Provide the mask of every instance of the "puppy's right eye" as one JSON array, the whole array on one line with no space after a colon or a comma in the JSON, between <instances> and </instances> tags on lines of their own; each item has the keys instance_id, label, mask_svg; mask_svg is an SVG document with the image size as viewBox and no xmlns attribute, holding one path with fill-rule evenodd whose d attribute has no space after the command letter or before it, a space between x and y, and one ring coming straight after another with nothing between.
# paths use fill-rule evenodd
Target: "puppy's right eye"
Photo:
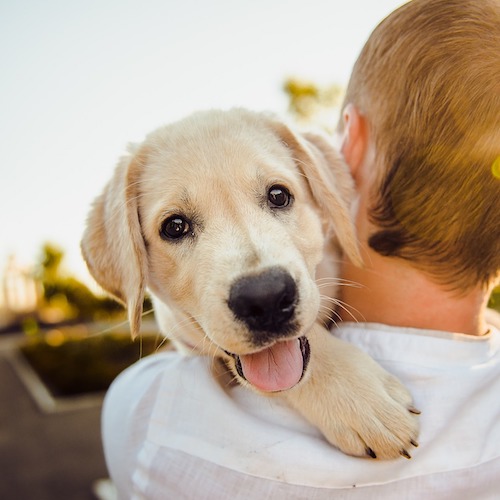
<instances>
[{"instance_id":1,"label":"puppy's right eye","mask_svg":"<svg viewBox=\"0 0 500 500\"><path fill-rule=\"evenodd\" d=\"M268 207L275 209L286 208L292 203L293 197L290 192L286 187L279 185L272 185L268 191Z\"/></svg>"},{"instance_id":2,"label":"puppy's right eye","mask_svg":"<svg viewBox=\"0 0 500 500\"><path fill-rule=\"evenodd\" d=\"M190 223L180 215L173 215L165 220L161 225L160 234L161 238L165 240L177 240L190 233L191 229Z\"/></svg>"}]
</instances>

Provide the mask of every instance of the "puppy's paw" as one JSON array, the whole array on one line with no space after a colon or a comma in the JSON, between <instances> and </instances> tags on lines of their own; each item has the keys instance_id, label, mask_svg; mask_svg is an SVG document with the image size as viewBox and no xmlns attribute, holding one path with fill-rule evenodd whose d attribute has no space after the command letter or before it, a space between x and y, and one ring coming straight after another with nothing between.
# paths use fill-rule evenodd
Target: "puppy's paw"
<instances>
[{"instance_id":1,"label":"puppy's paw","mask_svg":"<svg viewBox=\"0 0 500 500\"><path fill-rule=\"evenodd\" d=\"M283 396L312 423L322 432L327 440L346 454L368 458L391 459L400 457L411 458L412 449L418 445L419 411L414 407L410 393L395 377L391 375L366 354L354 346L330 336L326 338L319 336L309 338L311 345L310 373L306 379L291 390L284 392Z\"/></svg>"},{"instance_id":2,"label":"puppy's paw","mask_svg":"<svg viewBox=\"0 0 500 500\"><path fill-rule=\"evenodd\" d=\"M328 440L347 454L369 458L392 459L400 457L411 458L413 448L418 446L418 438L419 424L418 417L420 413L413 405L411 396L404 386L394 377L389 374L373 362L369 375L360 377L353 385L348 383L336 394L330 394L331 398L336 399L340 416L335 423L325 417L321 429Z\"/></svg>"}]
</instances>

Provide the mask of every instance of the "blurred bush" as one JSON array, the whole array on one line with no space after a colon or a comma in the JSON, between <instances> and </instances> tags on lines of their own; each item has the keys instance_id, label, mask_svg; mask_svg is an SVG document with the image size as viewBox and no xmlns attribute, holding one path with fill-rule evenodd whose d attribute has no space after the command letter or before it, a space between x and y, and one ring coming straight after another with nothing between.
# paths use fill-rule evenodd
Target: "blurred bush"
<instances>
[{"instance_id":1,"label":"blurred bush","mask_svg":"<svg viewBox=\"0 0 500 500\"><path fill-rule=\"evenodd\" d=\"M110 333L87 337L82 334L61 330L50 330L46 335L28 339L21 348L22 353L52 394L56 397L61 397L93 392L105 391L117 375L126 368L143 357L156 351L160 343L159 337L153 335L141 336L135 341L131 340L129 332Z\"/></svg>"},{"instance_id":2,"label":"blurred bush","mask_svg":"<svg viewBox=\"0 0 500 500\"><path fill-rule=\"evenodd\" d=\"M284 82L283 89L288 99L289 105L288 110L294 119L300 123L310 124L312 123L322 128L331 133L335 128L344 91L343 87L337 84L333 84L322 86L309 81L297 78L289 78Z\"/></svg>"},{"instance_id":3,"label":"blurred bush","mask_svg":"<svg viewBox=\"0 0 500 500\"><path fill-rule=\"evenodd\" d=\"M110 297L104 296L98 296L93 293L80 281L64 272L62 265L64 257L64 252L54 244L46 243L42 248L40 259L35 268L35 278L41 283L43 292L38 309L39 316L42 322L53 323L64 321L90 321L109 320L119 314L123 314L124 310L122 306Z\"/></svg>"},{"instance_id":4,"label":"blurred bush","mask_svg":"<svg viewBox=\"0 0 500 500\"><path fill-rule=\"evenodd\" d=\"M500 313L500 286L497 286L493 291L488 304L489 307L496 310Z\"/></svg>"}]
</instances>

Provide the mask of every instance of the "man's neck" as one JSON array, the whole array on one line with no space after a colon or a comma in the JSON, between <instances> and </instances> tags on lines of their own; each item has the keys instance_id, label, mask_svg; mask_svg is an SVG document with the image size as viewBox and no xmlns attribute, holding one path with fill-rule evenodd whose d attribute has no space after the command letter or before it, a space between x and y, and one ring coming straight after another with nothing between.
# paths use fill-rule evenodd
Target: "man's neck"
<instances>
[{"instance_id":1,"label":"man's neck","mask_svg":"<svg viewBox=\"0 0 500 500\"><path fill-rule=\"evenodd\" d=\"M475 289L463 295L448 291L430 280L426 275L399 259L383 257L369 250L365 255L366 268L362 269L356 267L349 263L345 263L342 277L353 283L340 287L341 298L347 308L340 311L341 317L345 321L375 322L389 325L454 332L475 335L483 335L488 330L483 316L489 294L485 290Z\"/></svg>"}]
</instances>

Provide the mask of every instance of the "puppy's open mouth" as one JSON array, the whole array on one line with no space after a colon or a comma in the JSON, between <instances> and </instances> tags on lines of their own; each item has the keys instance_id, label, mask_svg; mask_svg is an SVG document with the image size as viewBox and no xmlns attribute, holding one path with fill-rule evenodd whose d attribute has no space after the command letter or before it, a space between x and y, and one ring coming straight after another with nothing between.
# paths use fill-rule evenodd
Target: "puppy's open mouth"
<instances>
[{"instance_id":1,"label":"puppy's open mouth","mask_svg":"<svg viewBox=\"0 0 500 500\"><path fill-rule=\"evenodd\" d=\"M292 388L301 380L307 368L310 355L310 347L307 338L303 336L295 339L278 342L267 348L255 353L241 356L231 353L227 353L235 359L238 374L259 390L266 392L276 392Z\"/></svg>"}]
</instances>

